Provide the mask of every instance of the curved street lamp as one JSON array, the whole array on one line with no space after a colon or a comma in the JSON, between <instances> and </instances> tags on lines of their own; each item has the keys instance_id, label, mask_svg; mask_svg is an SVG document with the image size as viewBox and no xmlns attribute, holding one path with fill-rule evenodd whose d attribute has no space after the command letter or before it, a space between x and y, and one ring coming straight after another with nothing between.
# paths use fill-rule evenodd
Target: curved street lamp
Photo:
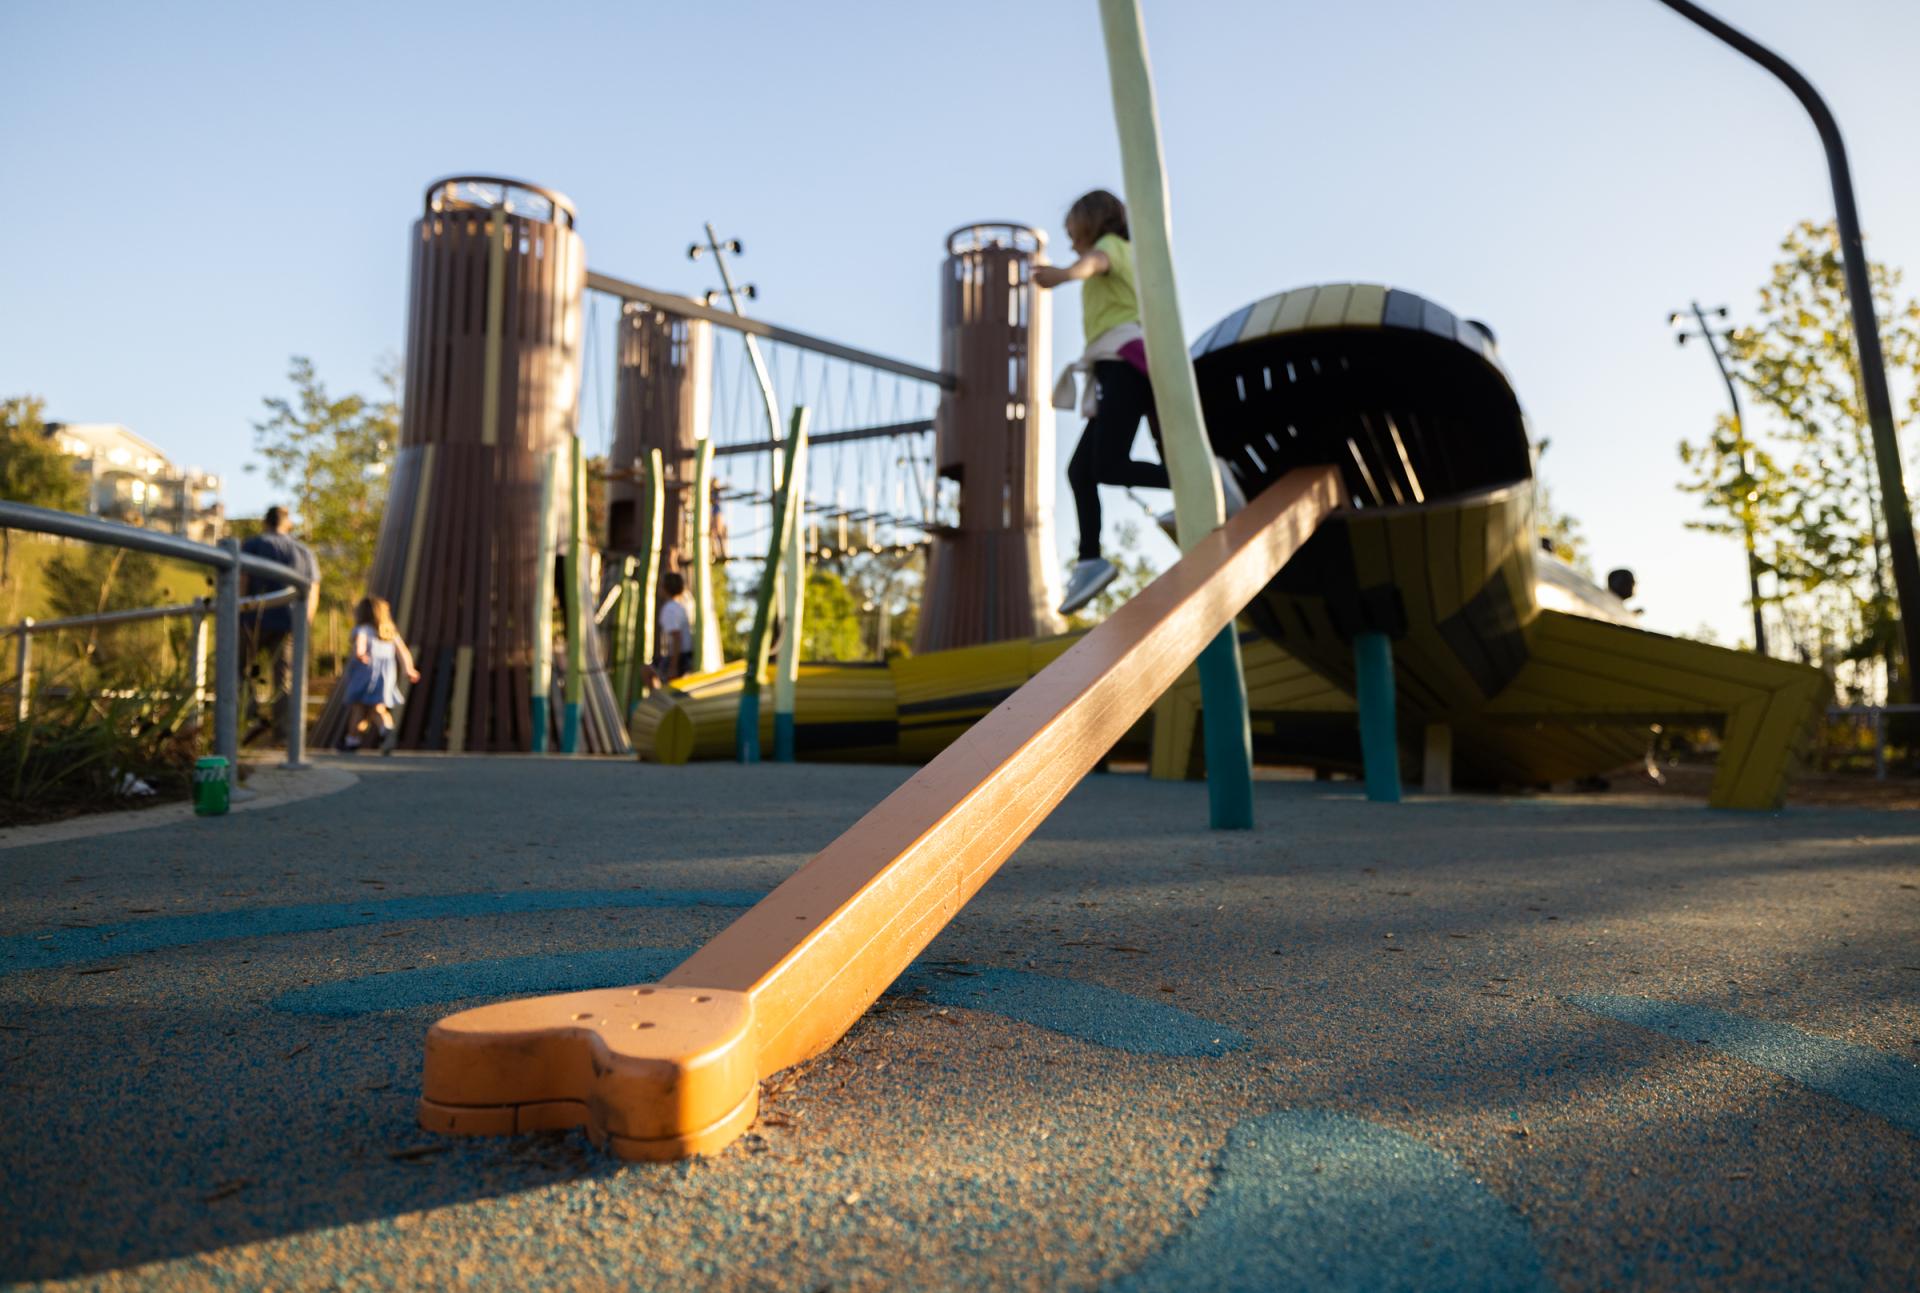
<instances>
[{"instance_id":1,"label":"curved street lamp","mask_svg":"<svg viewBox=\"0 0 1920 1293\"><path fill-rule=\"evenodd\" d=\"M1725 384L1732 408L1733 425L1742 473L1751 480L1754 467L1751 446L1745 435L1743 417L1735 383L1719 345L1719 339L1731 336L1731 332L1717 332L1709 325L1706 312L1697 301L1690 302L1690 311L1699 328L1698 333L1676 332L1676 342L1683 347L1690 338L1704 341ZM1768 655L1763 616L1763 603L1758 581L1759 563L1755 525L1751 509L1745 509L1739 516L1746 548L1750 597L1756 653ZM1686 316L1675 310L1669 316L1669 325L1680 325ZM1723 322L1729 313L1727 307L1719 306L1714 312Z\"/></svg>"},{"instance_id":2,"label":"curved street lamp","mask_svg":"<svg viewBox=\"0 0 1920 1293\"><path fill-rule=\"evenodd\" d=\"M1781 57L1689 0L1659 1L1769 70L1791 90L1811 116L1826 150L1863 393L1873 438L1897 597L1908 679L1913 680L1920 667L1920 559L1916 547L1859 221L1845 148L1834 116L1809 81Z\"/></svg>"}]
</instances>

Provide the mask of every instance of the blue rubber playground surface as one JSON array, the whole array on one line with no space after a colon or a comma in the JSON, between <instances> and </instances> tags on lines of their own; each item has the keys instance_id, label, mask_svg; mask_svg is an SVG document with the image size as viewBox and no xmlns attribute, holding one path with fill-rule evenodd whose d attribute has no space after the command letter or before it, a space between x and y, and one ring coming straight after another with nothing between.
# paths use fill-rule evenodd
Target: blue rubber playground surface
<instances>
[{"instance_id":1,"label":"blue rubber playground surface","mask_svg":"<svg viewBox=\"0 0 1920 1293\"><path fill-rule=\"evenodd\" d=\"M348 764L361 780L341 793L228 817L0 851L1 1282L60 1288L446 1288L1302 1290L1910 1289L1920 1285L1920 829L1912 813L1804 809L1758 816L1622 795L1365 803L1351 783L1261 782L1253 833L1207 833L1204 786L1091 776L835 1050L768 1083L753 1130L717 1156L672 1165L621 1164L572 1134L450 1141L415 1127L422 1036L434 1018L482 1000L647 981L673 967L901 781L907 769L401 757Z\"/></svg>"}]
</instances>

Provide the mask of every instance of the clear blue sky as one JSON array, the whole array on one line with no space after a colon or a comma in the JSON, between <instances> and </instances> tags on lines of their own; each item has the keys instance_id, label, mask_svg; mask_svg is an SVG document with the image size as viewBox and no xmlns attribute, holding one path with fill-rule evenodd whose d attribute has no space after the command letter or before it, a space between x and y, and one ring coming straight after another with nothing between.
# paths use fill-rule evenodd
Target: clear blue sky
<instances>
[{"instance_id":1,"label":"clear blue sky","mask_svg":"<svg viewBox=\"0 0 1920 1293\"><path fill-rule=\"evenodd\" d=\"M402 345L406 234L428 180L462 170L516 175L572 194L591 265L666 289L708 286L683 251L707 218L745 240L765 318L931 364L941 235L968 219L1013 217L1057 228L1066 203L1089 186L1118 186L1119 169L1093 0L1016 4L488 4L166 5L0 0L8 85L0 104L5 249L0 264L0 394L40 393L58 420L125 422L180 460L227 473L237 511L265 505L267 486L241 474L262 395L280 391L289 354L309 354L336 389L371 389L374 363ZM1192 333L1250 299L1307 282L1355 279L1405 286L1492 325L1537 434L1552 439L1542 475L1589 535L1597 565L1635 568L1650 627L1743 638L1742 559L1732 544L1687 532L1673 444L1711 424L1725 396L1703 353L1673 347L1664 314L1694 296L1746 312L1791 222L1831 214L1825 171L1813 129L1783 87L1650 0L1348 0L1347 4L1145 3L1170 162L1184 313ZM1829 98L1848 137L1872 255L1920 271L1920 171L1912 163L1920 103L1920 6L1905 0L1718 0L1721 13L1796 61ZM1078 337L1077 301L1061 294L1055 352L1070 357ZM1063 458L1078 426L1061 424Z\"/></svg>"}]
</instances>

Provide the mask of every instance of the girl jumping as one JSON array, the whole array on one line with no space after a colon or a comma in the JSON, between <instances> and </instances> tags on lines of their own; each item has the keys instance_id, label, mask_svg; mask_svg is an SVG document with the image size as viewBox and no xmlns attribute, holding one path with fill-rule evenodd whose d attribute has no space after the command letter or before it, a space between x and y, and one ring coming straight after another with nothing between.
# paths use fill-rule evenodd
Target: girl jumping
<instances>
[{"instance_id":1,"label":"girl jumping","mask_svg":"<svg viewBox=\"0 0 1920 1293\"><path fill-rule=\"evenodd\" d=\"M1064 222L1077 261L1067 267L1035 266L1032 281L1042 289L1070 282L1083 282L1082 312L1085 349L1080 359L1062 375L1053 395L1055 408L1074 408L1074 373L1087 375L1085 395L1078 404L1088 423L1066 470L1074 498L1079 530L1079 558L1070 575L1060 614L1068 615L1082 608L1111 583L1119 571L1101 555L1099 485L1168 489L1170 484L1148 370L1135 283L1134 261L1124 202L1107 190L1093 190L1072 203ZM1132 444L1144 415L1161 461L1133 460ZM1231 476L1224 476L1229 512L1238 508Z\"/></svg>"}]
</instances>

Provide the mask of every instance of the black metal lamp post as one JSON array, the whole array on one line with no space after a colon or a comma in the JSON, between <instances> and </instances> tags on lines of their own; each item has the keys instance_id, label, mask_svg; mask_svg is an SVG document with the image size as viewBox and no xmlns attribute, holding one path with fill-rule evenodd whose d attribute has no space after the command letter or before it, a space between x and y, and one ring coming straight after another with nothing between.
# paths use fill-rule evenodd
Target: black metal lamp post
<instances>
[{"instance_id":1,"label":"black metal lamp post","mask_svg":"<svg viewBox=\"0 0 1920 1293\"><path fill-rule=\"evenodd\" d=\"M1779 56L1689 0L1659 1L1771 71L1793 92L1811 116L1825 148L1833 191L1863 394L1873 438L1896 590L1908 679L1913 679L1920 668L1920 567L1900 457L1861 232L1845 148L1837 125L1827 105L1804 76Z\"/></svg>"},{"instance_id":2,"label":"black metal lamp post","mask_svg":"<svg viewBox=\"0 0 1920 1293\"><path fill-rule=\"evenodd\" d=\"M1698 333L1678 332L1675 342L1683 346L1690 338L1704 340L1726 387L1732 407L1733 424L1742 474L1750 480L1753 476L1753 461L1751 445L1745 434L1743 417L1736 387L1719 344L1720 339L1732 335L1728 332L1715 332L1708 323L1706 311L1695 301L1690 303L1690 311L1699 328ZM1742 510L1740 518L1746 549L1755 649L1761 656L1768 653L1762 610L1763 605L1758 581L1759 563L1754 520L1750 510ZM1669 324L1679 324L1684 316L1677 310L1669 315ZM1714 312L1722 321L1728 316L1727 306L1720 306Z\"/></svg>"}]
</instances>

